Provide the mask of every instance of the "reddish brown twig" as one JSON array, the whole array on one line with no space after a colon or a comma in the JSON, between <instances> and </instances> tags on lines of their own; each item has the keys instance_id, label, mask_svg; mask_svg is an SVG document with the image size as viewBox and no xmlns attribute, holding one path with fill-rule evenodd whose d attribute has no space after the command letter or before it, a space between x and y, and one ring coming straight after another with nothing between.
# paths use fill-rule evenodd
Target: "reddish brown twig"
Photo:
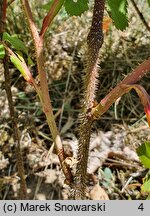
<instances>
[{"instance_id":1,"label":"reddish brown twig","mask_svg":"<svg viewBox=\"0 0 150 216\"><path fill-rule=\"evenodd\" d=\"M113 89L105 96L95 108L93 108L92 113L94 116L94 118L98 118L107 111L112 104L120 97L124 94L127 93L122 89L122 85L129 85L134 84L142 78L146 73L150 71L150 58L147 59L149 60L146 60L135 69L134 68L133 72L126 77Z\"/></svg>"}]
</instances>

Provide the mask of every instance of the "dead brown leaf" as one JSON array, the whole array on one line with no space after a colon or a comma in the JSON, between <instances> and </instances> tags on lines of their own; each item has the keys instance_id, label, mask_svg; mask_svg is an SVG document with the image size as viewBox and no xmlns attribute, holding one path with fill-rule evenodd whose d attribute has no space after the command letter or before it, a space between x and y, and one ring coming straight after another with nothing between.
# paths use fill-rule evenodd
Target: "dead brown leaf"
<instances>
[{"instance_id":1,"label":"dead brown leaf","mask_svg":"<svg viewBox=\"0 0 150 216\"><path fill-rule=\"evenodd\" d=\"M90 193L90 198L93 200L109 200L109 198L107 194L104 189L99 186L99 184L96 184L90 192L89 195Z\"/></svg>"}]
</instances>

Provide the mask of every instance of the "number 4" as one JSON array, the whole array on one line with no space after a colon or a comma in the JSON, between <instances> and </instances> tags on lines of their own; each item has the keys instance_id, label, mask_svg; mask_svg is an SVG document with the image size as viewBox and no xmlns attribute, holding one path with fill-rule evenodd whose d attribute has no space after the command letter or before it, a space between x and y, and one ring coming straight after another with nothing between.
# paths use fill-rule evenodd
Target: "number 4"
<instances>
[{"instance_id":1,"label":"number 4","mask_svg":"<svg viewBox=\"0 0 150 216\"><path fill-rule=\"evenodd\" d=\"M143 203L141 203L138 208L139 210L143 211L144 209Z\"/></svg>"}]
</instances>

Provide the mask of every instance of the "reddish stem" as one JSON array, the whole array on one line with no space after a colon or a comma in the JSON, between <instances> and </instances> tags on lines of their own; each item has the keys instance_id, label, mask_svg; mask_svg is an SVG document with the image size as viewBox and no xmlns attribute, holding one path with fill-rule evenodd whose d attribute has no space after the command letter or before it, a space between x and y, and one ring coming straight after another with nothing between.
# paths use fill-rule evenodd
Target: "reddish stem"
<instances>
[{"instance_id":1,"label":"reddish stem","mask_svg":"<svg viewBox=\"0 0 150 216\"><path fill-rule=\"evenodd\" d=\"M92 109L92 113L94 116L94 118L98 118L107 111L112 104L120 97L127 92L121 87L124 85L130 85L134 84L140 80L149 70L150 72L150 58L147 59L149 60L146 60L141 64L130 74L125 78L113 89L104 97L96 107Z\"/></svg>"},{"instance_id":2,"label":"reddish stem","mask_svg":"<svg viewBox=\"0 0 150 216\"><path fill-rule=\"evenodd\" d=\"M44 42L43 37L39 35L37 28L34 22L31 10L29 5L28 0L22 0L22 4L24 8L27 18L34 43L36 54L36 59L39 77L40 82L38 94L39 94L40 91L40 95L39 95L43 110L46 116L46 117L55 145L56 152L59 158L62 169L66 178L66 183L71 184L72 182L72 176L70 168L64 163L65 157L63 147L59 133L58 129L57 128L53 111L49 94L48 84L44 65L44 57L43 52ZM41 34L43 35L48 26L47 25L51 23L49 21L44 27L45 31ZM56 0L57 4L59 2Z\"/></svg>"},{"instance_id":3,"label":"reddish stem","mask_svg":"<svg viewBox=\"0 0 150 216\"><path fill-rule=\"evenodd\" d=\"M40 34L39 34L41 38L43 38L45 33L46 33L46 32L52 21L54 17L56 12L56 8L59 2L59 0L55 0L52 5L48 13L45 17L43 21L42 29L41 30Z\"/></svg>"}]
</instances>

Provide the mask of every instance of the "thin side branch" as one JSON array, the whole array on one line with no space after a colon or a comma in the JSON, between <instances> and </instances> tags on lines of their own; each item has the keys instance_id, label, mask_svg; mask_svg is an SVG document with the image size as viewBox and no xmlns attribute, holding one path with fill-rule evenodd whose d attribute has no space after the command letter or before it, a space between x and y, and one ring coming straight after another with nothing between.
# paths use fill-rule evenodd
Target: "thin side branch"
<instances>
[{"instance_id":1,"label":"thin side branch","mask_svg":"<svg viewBox=\"0 0 150 216\"><path fill-rule=\"evenodd\" d=\"M8 59L7 53L3 60L4 68L5 86L5 88L7 96L9 107L11 119L13 131L13 137L15 144L16 153L17 167L18 171L18 175L20 178L21 182L19 191L20 197L20 199L24 200L27 199L27 190L25 177L25 173L24 168L23 159L20 146L20 139L19 132L17 124L17 117L15 111L12 97L11 86L9 67L8 63L9 61L9 57Z\"/></svg>"},{"instance_id":2,"label":"thin side branch","mask_svg":"<svg viewBox=\"0 0 150 216\"><path fill-rule=\"evenodd\" d=\"M55 149L60 161L61 166L63 171L66 178L66 182L71 185L72 180L72 176L70 168L64 163L65 157L63 147L59 133L56 125L55 118L53 112L50 98L49 93L48 85L46 75L44 64L44 59L43 50L44 44L43 37L44 33L47 28L47 24L50 24L51 20L49 15L47 23L43 30L42 36L41 38L39 34L36 26L34 22L31 10L29 5L28 0L21 0L23 7L25 11L25 14L28 20L29 26L34 43L36 54L36 58L38 71L40 83L39 87L40 89L40 99L42 106L44 114L45 112L46 117L52 136L53 140L55 144ZM58 4L58 0L54 1Z\"/></svg>"},{"instance_id":3,"label":"thin side branch","mask_svg":"<svg viewBox=\"0 0 150 216\"><path fill-rule=\"evenodd\" d=\"M40 33L40 37L43 38L48 28L52 22L54 18L62 6L64 2L64 0L53 0L52 4L48 13L45 17L43 21L43 23L42 28Z\"/></svg>"},{"instance_id":4,"label":"thin side branch","mask_svg":"<svg viewBox=\"0 0 150 216\"><path fill-rule=\"evenodd\" d=\"M145 26L148 31L150 31L150 27L146 21L143 15L140 11L137 5L137 2L136 4L134 0L131 0L132 3L134 8L135 8L135 9L141 20Z\"/></svg>"},{"instance_id":5,"label":"thin side branch","mask_svg":"<svg viewBox=\"0 0 150 216\"><path fill-rule=\"evenodd\" d=\"M7 53L7 51L3 60L4 70L5 84L5 88L8 101L9 108L11 120L11 122L13 130L13 138L15 143L16 157L17 163L18 175L20 178L21 183L20 184L20 188L19 192L20 196L19 195L20 199L27 199L27 190L26 186L25 173L24 168L22 155L20 147L20 141L19 130L17 124L17 118L14 107L12 94L11 89L11 82L9 68L9 58ZM0 13L2 13L2 17L1 15L2 20L0 20L0 35L2 38L2 33L4 32L6 20L6 16L7 0L5 0L0 2Z\"/></svg>"}]
</instances>

